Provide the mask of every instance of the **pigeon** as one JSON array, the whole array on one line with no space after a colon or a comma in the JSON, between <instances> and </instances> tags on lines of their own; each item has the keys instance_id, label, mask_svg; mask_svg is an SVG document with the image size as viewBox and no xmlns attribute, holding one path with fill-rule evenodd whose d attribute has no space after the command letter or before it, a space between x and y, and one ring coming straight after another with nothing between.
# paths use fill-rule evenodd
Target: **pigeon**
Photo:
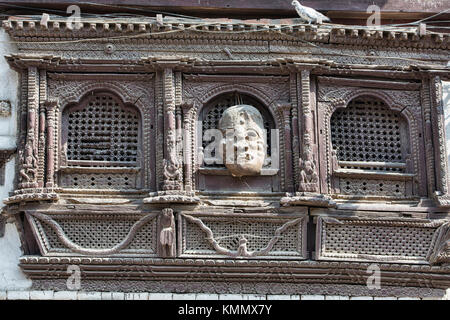
<instances>
[{"instance_id":1,"label":"pigeon","mask_svg":"<svg viewBox=\"0 0 450 320\"><path fill-rule=\"evenodd\" d=\"M297 0L292 0L292 4L300 17L301 18L307 22L309 23L307 24L316 23L328 22L331 20L330 19L319 12L309 7L304 6L300 4Z\"/></svg>"}]
</instances>

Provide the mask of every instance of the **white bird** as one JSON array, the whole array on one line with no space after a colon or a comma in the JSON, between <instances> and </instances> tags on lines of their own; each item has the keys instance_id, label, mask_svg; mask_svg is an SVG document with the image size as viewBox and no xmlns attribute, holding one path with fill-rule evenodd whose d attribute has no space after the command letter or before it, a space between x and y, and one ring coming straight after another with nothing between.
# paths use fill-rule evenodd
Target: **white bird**
<instances>
[{"instance_id":1,"label":"white bird","mask_svg":"<svg viewBox=\"0 0 450 320\"><path fill-rule=\"evenodd\" d=\"M297 12L301 19L305 20L308 24L315 23L329 22L330 20L329 18L317 11L312 8L301 5L298 0L293 0L291 4L294 6Z\"/></svg>"}]
</instances>

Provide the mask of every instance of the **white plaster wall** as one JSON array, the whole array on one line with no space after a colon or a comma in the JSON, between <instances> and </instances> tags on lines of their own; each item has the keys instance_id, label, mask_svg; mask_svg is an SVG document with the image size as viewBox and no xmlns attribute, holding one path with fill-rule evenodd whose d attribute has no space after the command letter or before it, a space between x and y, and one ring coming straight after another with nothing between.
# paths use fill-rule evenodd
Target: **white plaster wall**
<instances>
[{"instance_id":1,"label":"white plaster wall","mask_svg":"<svg viewBox=\"0 0 450 320\"><path fill-rule=\"evenodd\" d=\"M18 87L19 89L18 74L10 68L3 56L13 53L17 51L14 44L10 43L10 39L5 30L0 28L0 100L9 100L11 104L11 116L4 118L0 116L0 148L10 148L15 146L16 138L16 112L18 104ZM31 287L31 281L27 279L18 266L19 258L22 254L20 244L19 235L14 223L7 223L5 230L5 236L0 239L0 290L23 290ZM5 184L0 187L0 207L3 207L3 201L13 189L13 184L15 172L15 162L12 158L6 165L5 170Z\"/></svg>"}]
</instances>

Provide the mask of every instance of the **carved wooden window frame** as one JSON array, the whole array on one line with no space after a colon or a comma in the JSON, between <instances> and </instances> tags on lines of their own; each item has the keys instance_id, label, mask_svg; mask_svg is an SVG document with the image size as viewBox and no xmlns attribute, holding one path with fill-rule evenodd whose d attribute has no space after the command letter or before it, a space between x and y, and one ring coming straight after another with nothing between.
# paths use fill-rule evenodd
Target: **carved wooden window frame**
<instances>
[{"instance_id":1,"label":"carved wooden window frame","mask_svg":"<svg viewBox=\"0 0 450 320\"><path fill-rule=\"evenodd\" d=\"M203 133L202 123L205 112L209 112L214 107L213 105L216 101L229 94L237 94L254 101L257 102L256 108L262 113L264 121L268 116L271 123L271 129L276 129L280 130L277 124L276 118L266 103L256 95L243 90L227 90L219 93L211 97L201 105L198 109L196 120L198 124L195 131L194 136L195 149L197 152L197 156L200 151L200 146L202 146L202 131ZM267 168L263 168L262 171L261 176L271 176L272 192L280 192L280 180L281 176L280 171L280 161L283 153L280 147L281 134L278 134L278 141L274 142L274 143L278 144L279 154L278 167L277 169ZM201 190L205 174L206 175L214 175L218 176L227 175L231 175L226 168L208 168L197 162L197 167L195 181L197 182L196 189ZM267 132L267 136L272 133ZM197 161L200 158L196 157ZM206 188L204 191L208 191Z\"/></svg>"},{"instance_id":2,"label":"carved wooden window frame","mask_svg":"<svg viewBox=\"0 0 450 320\"><path fill-rule=\"evenodd\" d=\"M133 189L127 189L127 192L140 192L156 190L156 173L155 156L156 142L154 138L156 118L155 102L154 73L136 75L132 74L128 74L118 75L116 80L110 80L110 76L103 74L83 74L82 77L70 73L64 74L50 73L48 94L50 99L56 99L58 103L56 118L57 125L55 129L56 144L59 151L56 158L55 169L57 181L59 181L64 154L62 147L62 133L63 113L66 108L75 105L79 105L83 98L91 92L107 92L114 95L122 102L124 106L131 106L137 109L140 119L140 143L141 148L140 153L140 183L139 188ZM115 193L117 190L101 189L106 193ZM127 167L122 170L132 171L136 169L131 167ZM89 189L79 189L90 193Z\"/></svg>"},{"instance_id":3,"label":"carved wooden window frame","mask_svg":"<svg viewBox=\"0 0 450 320\"><path fill-rule=\"evenodd\" d=\"M64 173L72 173L93 175L93 177L104 174L130 174L131 177L136 174L135 188L130 189L141 189L143 173L141 169L143 160L142 157L142 116L138 108L131 104L127 104L117 95L113 92L108 90L93 90L81 97L78 103L72 103L65 105L61 112L61 117L60 146L62 151L60 157L59 179L60 185ZM113 161L69 160L67 155L68 133L68 118L71 113L82 110L87 106L93 96L102 96L104 95L111 96L119 102L121 110L131 110L138 115L138 146L136 158L136 162L132 163L126 163ZM84 186L80 186L81 189L87 188ZM104 189L101 185L98 189ZM125 186L117 186L122 189Z\"/></svg>"},{"instance_id":4,"label":"carved wooden window frame","mask_svg":"<svg viewBox=\"0 0 450 320\"><path fill-rule=\"evenodd\" d=\"M423 135L422 122L422 115L420 110L420 118L415 113L414 106L407 105L403 102L399 102L396 97L391 97L388 91L383 89L369 89L354 87L345 87L343 86L338 88L329 101L324 101L323 96L319 98L319 129L322 142L320 152L325 160L325 166L321 166L321 173L322 177L327 177L321 179L321 189L330 194L345 198L386 198L415 199L426 194L426 190L420 181L425 181L423 152L419 151L424 149L422 137ZM388 109L400 113L406 120L409 134L410 152L410 163L406 164L408 174L393 173L388 176L384 177L375 173L372 176L377 179L388 181L405 181L405 196L377 196L376 194L360 195L351 195L345 196L341 195L337 186L336 174L339 168L336 159L333 155L333 149L331 141L331 118L334 112L338 109L347 107L352 100L364 96L382 100ZM369 179L371 176L362 172L360 173L351 173L347 176L362 179ZM335 83L339 83L337 79Z\"/></svg>"},{"instance_id":5,"label":"carved wooden window frame","mask_svg":"<svg viewBox=\"0 0 450 320\"><path fill-rule=\"evenodd\" d=\"M267 154L265 155L270 155L271 150L270 149L271 144L270 141L270 130L275 128L275 122L272 116L268 110L266 106L257 99L251 96L247 95L240 95L242 100L242 104L248 104L253 106L260 111L263 118L264 122L268 122L267 134L268 144ZM236 92L228 92L220 95L211 100L206 104L203 107L200 111L198 120L202 125L197 128L198 132L197 136L200 140L203 136L203 124L204 119L217 105L222 99L230 98L232 94L236 95ZM209 167L213 168L216 166L222 168L225 166L223 165L215 164L210 166L206 166L203 164L203 170L207 171ZM261 174L274 175L278 173L273 170L269 173L263 173ZM197 141L198 144L202 143L202 147L205 142L203 141ZM263 167L263 171L267 171L269 169Z\"/></svg>"},{"instance_id":6,"label":"carved wooden window frame","mask_svg":"<svg viewBox=\"0 0 450 320\"><path fill-rule=\"evenodd\" d=\"M286 166L287 160L286 161L285 138L282 130L286 125L286 120L283 116L283 112L276 106L282 99L289 100L291 97L289 77L277 78L261 76L237 77L223 76L195 75L183 74L183 100L192 102L193 106L188 115L189 131L192 134L189 140L190 150L190 157L192 165L187 173L191 178L191 183L196 190L197 182L197 174L200 167L198 160L198 143L197 120L202 109L208 102L224 93L237 92L253 97L262 103L270 114L273 119L275 125L275 129L279 129L278 141L279 155L279 177L280 191L285 191L292 177L292 168ZM265 86L271 86L271 90L264 91ZM276 91L277 86L283 87L283 90ZM288 179L286 172L291 172ZM271 84L275 82L275 86Z\"/></svg>"}]
</instances>

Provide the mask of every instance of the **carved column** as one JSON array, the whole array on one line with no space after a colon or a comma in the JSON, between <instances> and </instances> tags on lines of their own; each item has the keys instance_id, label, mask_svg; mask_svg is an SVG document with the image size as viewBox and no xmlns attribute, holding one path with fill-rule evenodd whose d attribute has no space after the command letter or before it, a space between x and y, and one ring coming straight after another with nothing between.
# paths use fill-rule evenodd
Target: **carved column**
<instances>
[{"instance_id":1,"label":"carved column","mask_svg":"<svg viewBox=\"0 0 450 320\"><path fill-rule=\"evenodd\" d=\"M299 108L297 90L297 78L296 73L290 73L290 94L292 105L292 117L291 122L292 132L291 130L292 137L292 141L293 159L296 159L293 161L294 181L294 189L298 191L299 178L300 174L299 169L299 164L297 160L300 158L299 122Z\"/></svg>"},{"instance_id":2,"label":"carved column","mask_svg":"<svg viewBox=\"0 0 450 320\"><path fill-rule=\"evenodd\" d=\"M444 111L443 98L442 85L440 77L436 76L431 79L431 93L433 109L432 115L433 123L436 123L435 130L433 134L435 137L434 142L438 146L435 150L435 162L437 186L438 193L448 194L447 167L447 156L445 132L445 126Z\"/></svg>"},{"instance_id":3,"label":"carved column","mask_svg":"<svg viewBox=\"0 0 450 320\"><path fill-rule=\"evenodd\" d=\"M162 258L171 258L176 256L175 226L175 221L172 208L164 208L159 216L159 228L158 251L158 255Z\"/></svg>"},{"instance_id":4,"label":"carved column","mask_svg":"<svg viewBox=\"0 0 450 320\"><path fill-rule=\"evenodd\" d=\"M45 136L45 111L46 113L45 107L43 104L47 97L47 75L46 70L40 70L39 75L39 126L38 155L38 174L37 179L38 187L42 188L44 186L45 156L46 141Z\"/></svg>"},{"instance_id":5,"label":"carved column","mask_svg":"<svg viewBox=\"0 0 450 320\"><path fill-rule=\"evenodd\" d=\"M426 141L430 142L425 144L425 150L427 173L427 189L428 195L430 198L433 194L435 189L435 181L434 158L434 152L432 140L432 127L431 110L432 106L431 102L430 83L430 79L427 77L422 80L421 94L423 115L425 122L425 126L424 130L425 140Z\"/></svg>"},{"instance_id":6,"label":"carved column","mask_svg":"<svg viewBox=\"0 0 450 320\"><path fill-rule=\"evenodd\" d=\"M432 105L432 122L436 124L433 128L434 129L433 134L435 148L434 153L436 180L436 190L434 195L440 206L450 207L450 197L448 187L448 180L447 175L448 169L445 130L444 105L443 100L442 82L439 76L432 76L430 85Z\"/></svg>"},{"instance_id":7,"label":"carved column","mask_svg":"<svg viewBox=\"0 0 450 320\"><path fill-rule=\"evenodd\" d=\"M186 111L180 109L182 102L182 74L180 70L185 66L194 62L189 58L162 59L150 57L142 59L143 63L156 72L156 101L158 112L158 119L157 123L158 137L163 137L163 141L158 141L157 145L162 149L162 153L157 146L156 153L157 181L161 182L158 192L150 193L148 197L143 200L144 203L196 203L200 201L199 198L183 190L183 159L182 148L186 150L185 148L187 141L181 144L182 136L182 115ZM189 190L191 177L188 175L186 185ZM158 166L162 161L162 167Z\"/></svg>"},{"instance_id":8,"label":"carved column","mask_svg":"<svg viewBox=\"0 0 450 320\"><path fill-rule=\"evenodd\" d=\"M183 126L184 138L183 142L184 144L183 148L184 170L184 184L186 192L191 192L193 188L192 187L191 174L192 176L191 163L191 141L190 118L190 113L193 107L193 103L188 103L186 102L181 104L181 108L183 113Z\"/></svg>"},{"instance_id":9,"label":"carved column","mask_svg":"<svg viewBox=\"0 0 450 320\"><path fill-rule=\"evenodd\" d=\"M37 119L39 95L39 88L38 71L36 67L28 67L28 100L27 123L27 134L25 146L25 152L21 151L19 156L20 160L19 178L20 180L19 188L35 188L38 186L37 179L38 162L37 155L38 126Z\"/></svg>"},{"instance_id":10,"label":"carved column","mask_svg":"<svg viewBox=\"0 0 450 320\"><path fill-rule=\"evenodd\" d=\"M174 74L172 68L167 68L163 70L164 102L164 120L165 142L165 147L164 149L165 153L163 169L164 179L163 186L163 190L182 190L182 173L181 162L178 156L176 144L175 106L175 97Z\"/></svg>"},{"instance_id":11,"label":"carved column","mask_svg":"<svg viewBox=\"0 0 450 320\"><path fill-rule=\"evenodd\" d=\"M286 182L285 184L287 192L294 192L293 180L292 178L293 174L292 157L291 129L291 119L290 119L292 107L290 103L280 103L277 107L281 115L283 120L284 126L283 131L284 129L285 157L285 176Z\"/></svg>"},{"instance_id":12,"label":"carved column","mask_svg":"<svg viewBox=\"0 0 450 320\"><path fill-rule=\"evenodd\" d=\"M56 147L55 132L55 119L56 109L58 104L56 100L47 100L44 104L46 108L47 112L47 160L47 164L46 188L53 188L55 185L54 177L55 171L54 172L55 164L55 151Z\"/></svg>"},{"instance_id":13,"label":"carved column","mask_svg":"<svg viewBox=\"0 0 450 320\"><path fill-rule=\"evenodd\" d=\"M311 111L310 84L310 70L302 70L300 74L301 78L301 97L303 121L302 153L299 166L300 168L300 175L299 192L311 192L315 193L319 192L318 177L317 160L314 156L313 143L313 136L314 132L313 123L314 123L312 109Z\"/></svg>"},{"instance_id":14,"label":"carved column","mask_svg":"<svg viewBox=\"0 0 450 320\"><path fill-rule=\"evenodd\" d=\"M44 177L45 163L44 165L45 157L45 150L46 146L45 135L46 109L43 103L41 102L39 112L39 129L38 152L38 162L37 181L38 187L41 188L44 186Z\"/></svg>"}]
</instances>

